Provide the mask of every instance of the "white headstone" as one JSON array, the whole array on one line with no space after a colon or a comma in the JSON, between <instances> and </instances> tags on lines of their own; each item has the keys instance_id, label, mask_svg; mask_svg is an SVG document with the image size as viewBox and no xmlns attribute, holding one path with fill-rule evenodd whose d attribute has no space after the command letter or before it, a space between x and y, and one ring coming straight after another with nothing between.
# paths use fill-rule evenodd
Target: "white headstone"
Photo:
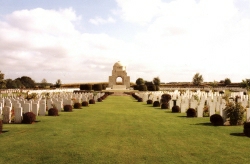
<instances>
[{"instance_id":1,"label":"white headstone","mask_svg":"<svg viewBox=\"0 0 250 164\"><path fill-rule=\"evenodd\" d=\"M41 103L40 105L39 112L39 116L45 116L46 112L46 104L45 103Z\"/></svg>"},{"instance_id":2,"label":"white headstone","mask_svg":"<svg viewBox=\"0 0 250 164\"><path fill-rule=\"evenodd\" d=\"M30 108L30 104L29 103L25 103L24 105L23 103L23 113L26 113L31 111Z\"/></svg>"},{"instance_id":3,"label":"white headstone","mask_svg":"<svg viewBox=\"0 0 250 164\"><path fill-rule=\"evenodd\" d=\"M14 116L15 115L14 119L14 123L21 123L22 121L22 114L23 112L22 107L17 107L15 108L14 109L14 114L15 112Z\"/></svg>"},{"instance_id":4,"label":"white headstone","mask_svg":"<svg viewBox=\"0 0 250 164\"><path fill-rule=\"evenodd\" d=\"M3 123L11 123L11 107L5 106L3 109Z\"/></svg>"},{"instance_id":5,"label":"white headstone","mask_svg":"<svg viewBox=\"0 0 250 164\"><path fill-rule=\"evenodd\" d=\"M32 106L32 111L37 117L38 115L39 105L37 103L33 103Z\"/></svg>"},{"instance_id":6,"label":"white headstone","mask_svg":"<svg viewBox=\"0 0 250 164\"><path fill-rule=\"evenodd\" d=\"M197 117L203 117L203 108L204 106L203 105L199 105L197 108Z\"/></svg>"}]
</instances>

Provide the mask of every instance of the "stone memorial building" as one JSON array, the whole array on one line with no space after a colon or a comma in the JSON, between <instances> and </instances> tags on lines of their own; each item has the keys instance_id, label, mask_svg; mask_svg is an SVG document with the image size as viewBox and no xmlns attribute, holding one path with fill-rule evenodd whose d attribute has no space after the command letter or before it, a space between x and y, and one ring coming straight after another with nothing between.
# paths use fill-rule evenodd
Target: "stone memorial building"
<instances>
[{"instance_id":1,"label":"stone memorial building","mask_svg":"<svg viewBox=\"0 0 250 164\"><path fill-rule=\"evenodd\" d=\"M126 67L127 66L125 66L119 61L114 64L112 72L112 76L109 76L109 87L113 89L128 89L130 86L130 78L131 77L127 76ZM122 80L122 85L117 85L116 82L118 77L119 79L119 76Z\"/></svg>"}]
</instances>

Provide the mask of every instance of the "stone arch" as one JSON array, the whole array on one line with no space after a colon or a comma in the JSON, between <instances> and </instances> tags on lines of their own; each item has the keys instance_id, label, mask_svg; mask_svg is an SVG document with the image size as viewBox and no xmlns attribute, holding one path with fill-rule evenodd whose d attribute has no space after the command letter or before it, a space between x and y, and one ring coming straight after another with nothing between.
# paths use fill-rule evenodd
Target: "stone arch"
<instances>
[{"instance_id":1,"label":"stone arch","mask_svg":"<svg viewBox=\"0 0 250 164\"><path fill-rule=\"evenodd\" d=\"M116 78L116 85L124 85L124 81L122 77L118 76Z\"/></svg>"},{"instance_id":2,"label":"stone arch","mask_svg":"<svg viewBox=\"0 0 250 164\"><path fill-rule=\"evenodd\" d=\"M126 89L130 87L130 78L128 75L127 77L126 66L122 65L120 61L119 61L114 64L112 72L112 76L109 76L109 87L113 89L116 84L117 79L119 76L122 80L122 84Z\"/></svg>"}]
</instances>

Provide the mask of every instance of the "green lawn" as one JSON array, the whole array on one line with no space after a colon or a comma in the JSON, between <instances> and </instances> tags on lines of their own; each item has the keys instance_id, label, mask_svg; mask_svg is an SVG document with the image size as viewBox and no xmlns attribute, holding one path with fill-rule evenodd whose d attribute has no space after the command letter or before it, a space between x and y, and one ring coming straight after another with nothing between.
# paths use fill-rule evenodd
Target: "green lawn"
<instances>
[{"instance_id":1,"label":"green lawn","mask_svg":"<svg viewBox=\"0 0 250 164\"><path fill-rule=\"evenodd\" d=\"M185 114L177 113L171 113L170 110L162 110L143 103L136 102L131 96L110 96L105 100L81 109L75 109L71 113L61 112L59 117L43 116L36 117L38 122L31 124L3 124L4 133L0 134L0 163L40 163L44 164L51 163L130 163L197 163L250 163L250 156L246 153L250 151L250 138L241 135L243 130L243 126L231 126L215 127L210 125L208 117L204 118L186 118Z\"/></svg>"}]
</instances>

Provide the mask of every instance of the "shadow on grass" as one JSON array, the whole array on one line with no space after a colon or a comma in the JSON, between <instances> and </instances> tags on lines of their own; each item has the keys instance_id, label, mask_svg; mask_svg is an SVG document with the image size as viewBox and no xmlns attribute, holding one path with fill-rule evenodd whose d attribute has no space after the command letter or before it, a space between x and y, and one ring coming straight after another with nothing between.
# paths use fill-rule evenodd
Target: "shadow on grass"
<instances>
[{"instance_id":1,"label":"shadow on grass","mask_svg":"<svg viewBox=\"0 0 250 164\"><path fill-rule=\"evenodd\" d=\"M10 132L8 130L2 130L2 133Z\"/></svg>"},{"instance_id":2,"label":"shadow on grass","mask_svg":"<svg viewBox=\"0 0 250 164\"><path fill-rule=\"evenodd\" d=\"M206 123L202 123L192 124L190 125L195 125L208 126L215 126L211 124L213 123L207 122Z\"/></svg>"},{"instance_id":3,"label":"shadow on grass","mask_svg":"<svg viewBox=\"0 0 250 164\"><path fill-rule=\"evenodd\" d=\"M230 135L235 136L241 137L245 137L247 136L243 133L230 133Z\"/></svg>"}]
</instances>

